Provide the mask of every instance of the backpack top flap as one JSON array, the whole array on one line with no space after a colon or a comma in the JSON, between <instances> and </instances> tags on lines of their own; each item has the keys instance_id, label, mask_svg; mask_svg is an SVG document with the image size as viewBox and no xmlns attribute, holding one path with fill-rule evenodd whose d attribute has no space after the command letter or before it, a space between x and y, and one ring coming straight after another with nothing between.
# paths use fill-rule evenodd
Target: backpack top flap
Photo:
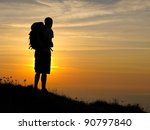
<instances>
[{"instance_id":1,"label":"backpack top flap","mask_svg":"<svg viewBox=\"0 0 150 130\"><path fill-rule=\"evenodd\" d=\"M31 30L29 34L30 44L29 42L30 47L28 48L37 49L42 47L42 44L44 36L42 35L44 35L44 31L45 27L43 23L44 22L36 22L31 25Z\"/></svg>"}]
</instances>

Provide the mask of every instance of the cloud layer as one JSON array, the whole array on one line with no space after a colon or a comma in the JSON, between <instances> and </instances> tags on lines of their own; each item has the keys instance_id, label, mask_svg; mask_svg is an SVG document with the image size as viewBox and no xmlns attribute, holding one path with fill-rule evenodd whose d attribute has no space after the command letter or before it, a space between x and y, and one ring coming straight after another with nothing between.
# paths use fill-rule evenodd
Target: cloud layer
<instances>
[{"instance_id":1,"label":"cloud layer","mask_svg":"<svg viewBox=\"0 0 150 130\"><path fill-rule=\"evenodd\" d=\"M117 22L118 24L122 24L127 20L131 21L132 19L136 19L140 18L141 20L144 19L148 19L142 15L148 12L146 11L150 8L150 4L149 0L133 0L135 1L127 0L81 0L54 0L56 1L48 0L35 0L39 3L48 11L45 14L52 16L56 21L56 27L77 27L92 26L104 24L108 23L108 27L111 23ZM120 22L123 21L122 23ZM146 23L141 23L144 24Z\"/></svg>"},{"instance_id":2,"label":"cloud layer","mask_svg":"<svg viewBox=\"0 0 150 130\"><path fill-rule=\"evenodd\" d=\"M15 22L19 24L23 22L27 22L28 23L35 19L39 20L44 18L45 16L49 16L53 17L56 22L56 23L59 27L63 25L72 27L77 26L88 26L95 25L99 24L104 23L109 20L114 22L116 17L120 19L122 19L124 15L129 15L135 12L140 13L138 12L145 11L145 12L150 9L150 4L149 0L133 0L135 1L127 0L75 0L44 0L12 0L14 1L8 0L1 0L0 6L2 11L0 13L1 23L7 23L11 20L12 23L16 23ZM138 15L137 13L137 17L139 17Z\"/></svg>"},{"instance_id":3,"label":"cloud layer","mask_svg":"<svg viewBox=\"0 0 150 130\"><path fill-rule=\"evenodd\" d=\"M42 21L45 17L50 16L53 18L55 23L54 28L58 30L57 34L62 35L71 33L69 36L80 36L76 33L82 33L83 36L91 37L94 36L98 37L108 39L112 40L112 37L120 39L128 39L133 37L133 39L139 38L138 40L150 41L147 34L150 34L150 4L149 0L108 0L12 0L0 0L0 6L1 10L0 15L0 28L2 33L4 29L13 28L20 28L20 29L24 28L29 29L31 24L35 21ZM100 36L99 34L105 34Z\"/></svg>"}]
</instances>

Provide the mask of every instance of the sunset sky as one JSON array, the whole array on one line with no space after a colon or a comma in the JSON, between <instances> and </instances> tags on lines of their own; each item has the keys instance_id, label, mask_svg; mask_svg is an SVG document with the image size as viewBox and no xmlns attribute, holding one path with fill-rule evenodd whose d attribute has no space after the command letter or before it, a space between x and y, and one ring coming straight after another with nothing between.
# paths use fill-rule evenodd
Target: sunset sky
<instances>
[{"instance_id":1,"label":"sunset sky","mask_svg":"<svg viewBox=\"0 0 150 130\"><path fill-rule=\"evenodd\" d=\"M119 101L124 101L124 103L138 103L140 104L150 111L150 50L150 0L0 0L0 78L11 76L19 83L24 84L22 80L27 79L27 84L33 84L34 70L34 50L28 50L30 26L33 22L42 21L48 16L52 17L54 21L53 30L55 35L53 40L54 46L52 56L52 68L51 73L48 77L48 82L47 86L49 90L75 98L76 97L82 100L87 100L89 101L97 99L112 101L113 99L117 99Z\"/></svg>"}]
</instances>

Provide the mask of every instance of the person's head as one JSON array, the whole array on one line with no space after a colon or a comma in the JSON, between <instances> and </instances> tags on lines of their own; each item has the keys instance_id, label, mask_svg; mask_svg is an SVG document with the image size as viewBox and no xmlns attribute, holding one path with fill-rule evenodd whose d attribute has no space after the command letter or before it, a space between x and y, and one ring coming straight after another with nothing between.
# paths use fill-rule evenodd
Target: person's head
<instances>
[{"instance_id":1,"label":"person's head","mask_svg":"<svg viewBox=\"0 0 150 130\"><path fill-rule=\"evenodd\" d=\"M52 18L48 17L46 17L44 21L45 22L45 26L52 27L53 22Z\"/></svg>"}]
</instances>

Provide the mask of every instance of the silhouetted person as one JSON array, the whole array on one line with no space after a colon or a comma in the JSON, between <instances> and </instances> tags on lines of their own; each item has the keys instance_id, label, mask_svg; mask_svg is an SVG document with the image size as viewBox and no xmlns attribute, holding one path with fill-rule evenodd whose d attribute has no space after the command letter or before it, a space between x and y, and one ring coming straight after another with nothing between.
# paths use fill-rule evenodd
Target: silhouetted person
<instances>
[{"instance_id":1,"label":"silhouetted person","mask_svg":"<svg viewBox=\"0 0 150 130\"><path fill-rule=\"evenodd\" d=\"M53 22L52 18L48 17L46 17L44 23L45 21L44 35L43 33L44 39L42 42L42 46L40 48L36 49L35 50L35 69L36 75L35 73L34 87L36 91L38 87L38 83L41 75L42 88L42 91L45 92L47 92L46 85L47 78L47 74L50 74L51 58L51 49L52 51L51 47L53 47L53 45L52 38L54 37L52 28Z\"/></svg>"}]
</instances>

